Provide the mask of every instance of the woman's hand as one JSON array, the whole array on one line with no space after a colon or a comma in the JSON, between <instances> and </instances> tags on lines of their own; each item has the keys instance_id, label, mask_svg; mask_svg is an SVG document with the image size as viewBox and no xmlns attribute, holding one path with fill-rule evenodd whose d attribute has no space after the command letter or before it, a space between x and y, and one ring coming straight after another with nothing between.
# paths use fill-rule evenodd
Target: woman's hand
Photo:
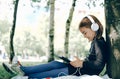
<instances>
[{"instance_id":1,"label":"woman's hand","mask_svg":"<svg viewBox=\"0 0 120 79\"><path fill-rule=\"evenodd\" d=\"M75 55L75 60L70 62L70 64L74 67L78 67L82 68L83 66L83 60L81 60L76 56Z\"/></svg>"}]
</instances>

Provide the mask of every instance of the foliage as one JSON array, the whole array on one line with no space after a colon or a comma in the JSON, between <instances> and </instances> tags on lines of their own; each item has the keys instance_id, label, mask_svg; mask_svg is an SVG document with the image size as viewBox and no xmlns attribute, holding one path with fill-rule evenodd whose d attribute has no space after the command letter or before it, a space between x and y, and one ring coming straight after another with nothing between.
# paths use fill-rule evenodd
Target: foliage
<instances>
[{"instance_id":1,"label":"foliage","mask_svg":"<svg viewBox=\"0 0 120 79\"><path fill-rule=\"evenodd\" d=\"M37 40L37 37L36 37L30 34L32 33L29 32L24 32L24 35L21 36L24 36L20 38L16 38L15 47L16 54L19 54L19 56L21 52L22 53L26 55L26 54L33 55L33 56L37 54L40 56L41 56L45 55L43 50L42 47L42 43L41 45L42 40ZM21 40L21 38L22 38L22 39ZM44 41L43 40L43 42L44 42ZM34 53L33 54L33 52L34 52Z\"/></svg>"},{"instance_id":2,"label":"foliage","mask_svg":"<svg viewBox=\"0 0 120 79\"><path fill-rule=\"evenodd\" d=\"M99 0L88 0L85 4L90 8L95 7L99 5L103 7L104 6L104 2L97 3L97 1L101 1Z\"/></svg>"},{"instance_id":3,"label":"foliage","mask_svg":"<svg viewBox=\"0 0 120 79\"><path fill-rule=\"evenodd\" d=\"M41 0L32 0L32 2L41 2Z\"/></svg>"},{"instance_id":4,"label":"foliage","mask_svg":"<svg viewBox=\"0 0 120 79\"><path fill-rule=\"evenodd\" d=\"M9 32L9 31L11 24L6 20L1 20L0 23L0 34L4 34L8 32ZM5 27L5 28L4 29L4 27Z\"/></svg>"},{"instance_id":5,"label":"foliage","mask_svg":"<svg viewBox=\"0 0 120 79\"><path fill-rule=\"evenodd\" d=\"M0 42L5 48L6 52L8 52L9 48L9 44L8 46L9 40L9 31L11 27L11 23L8 22L7 19L5 20L0 20L0 35L1 39L0 37Z\"/></svg>"}]
</instances>

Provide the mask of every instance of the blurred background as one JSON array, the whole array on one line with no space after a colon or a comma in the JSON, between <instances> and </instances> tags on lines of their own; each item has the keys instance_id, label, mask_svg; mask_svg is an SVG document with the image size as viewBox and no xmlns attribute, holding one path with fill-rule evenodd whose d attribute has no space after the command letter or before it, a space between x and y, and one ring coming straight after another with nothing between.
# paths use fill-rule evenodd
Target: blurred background
<instances>
[{"instance_id":1,"label":"blurred background","mask_svg":"<svg viewBox=\"0 0 120 79\"><path fill-rule=\"evenodd\" d=\"M48 3L49 0L20 0L18 5L17 12L16 27L15 29L13 43L14 41L14 51L17 56L18 56L19 60L24 61L40 61L40 62L49 60L48 59L49 53L49 38L50 20L50 11ZM84 59L87 55L89 50L90 44L87 39L83 38L83 37L78 28L79 23L83 17L89 14L95 15L101 22L103 25L104 27L105 25L105 16L104 9L105 11L103 4L104 4L104 0L77 0L75 5L71 23L70 27L69 36L69 46L68 50L69 54L69 58L71 58L76 55ZM72 6L73 0L55 0L54 19L54 53L60 55L60 56L64 56L65 54L64 49L66 26L66 22L69 16L69 13ZM10 33L13 23L13 19L14 19L13 15L14 11L14 2L16 1L10 0L0 0L0 61L8 61L9 59L10 47Z\"/></svg>"}]
</instances>

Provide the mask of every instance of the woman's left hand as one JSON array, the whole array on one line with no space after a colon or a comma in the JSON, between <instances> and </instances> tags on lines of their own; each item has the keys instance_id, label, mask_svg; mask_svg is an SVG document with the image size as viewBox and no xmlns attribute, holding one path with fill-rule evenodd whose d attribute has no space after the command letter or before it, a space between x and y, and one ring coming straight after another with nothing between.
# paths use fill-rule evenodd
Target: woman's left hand
<instances>
[{"instance_id":1,"label":"woman's left hand","mask_svg":"<svg viewBox=\"0 0 120 79\"><path fill-rule=\"evenodd\" d=\"M79 67L82 68L83 66L83 60L81 60L76 56L75 55L75 60L70 62L71 65L75 67Z\"/></svg>"}]
</instances>

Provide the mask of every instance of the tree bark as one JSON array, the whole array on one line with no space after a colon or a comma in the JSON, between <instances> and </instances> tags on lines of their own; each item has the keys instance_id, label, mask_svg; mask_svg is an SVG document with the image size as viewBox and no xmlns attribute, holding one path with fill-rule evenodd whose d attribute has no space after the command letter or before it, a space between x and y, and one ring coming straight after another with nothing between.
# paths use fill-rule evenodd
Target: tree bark
<instances>
[{"instance_id":1,"label":"tree bark","mask_svg":"<svg viewBox=\"0 0 120 79\"><path fill-rule=\"evenodd\" d=\"M55 1L56 0L50 0L50 24L49 37L49 57L48 62L55 60L54 59L54 11L55 5L54 7Z\"/></svg>"},{"instance_id":2,"label":"tree bark","mask_svg":"<svg viewBox=\"0 0 120 79\"><path fill-rule=\"evenodd\" d=\"M12 60L15 54L14 50L14 46L13 42L15 30L16 22L16 17L17 19L16 15L17 17L17 11L19 0L16 0L15 3L14 13L13 17L14 17L13 21L13 25L11 29L10 36L10 63L12 63Z\"/></svg>"},{"instance_id":3,"label":"tree bark","mask_svg":"<svg viewBox=\"0 0 120 79\"><path fill-rule=\"evenodd\" d=\"M110 55L109 64L108 64L109 66L108 71L111 73L109 73L112 77L114 79L120 79L120 74L119 76L120 70L120 30L119 32L120 26L120 7L119 9L120 5L120 1L118 0L105 0L105 5L106 11L105 9L106 19L106 33L107 31L106 35L107 35L106 39L108 46L109 44L109 49Z\"/></svg>"},{"instance_id":4,"label":"tree bark","mask_svg":"<svg viewBox=\"0 0 120 79\"><path fill-rule=\"evenodd\" d=\"M69 16L66 22L66 29L65 33L66 31L65 36L65 41L64 46L65 56L68 57L68 53L69 43L69 32L72 19L75 5L76 1L77 0L73 0L72 6L70 10Z\"/></svg>"}]
</instances>

